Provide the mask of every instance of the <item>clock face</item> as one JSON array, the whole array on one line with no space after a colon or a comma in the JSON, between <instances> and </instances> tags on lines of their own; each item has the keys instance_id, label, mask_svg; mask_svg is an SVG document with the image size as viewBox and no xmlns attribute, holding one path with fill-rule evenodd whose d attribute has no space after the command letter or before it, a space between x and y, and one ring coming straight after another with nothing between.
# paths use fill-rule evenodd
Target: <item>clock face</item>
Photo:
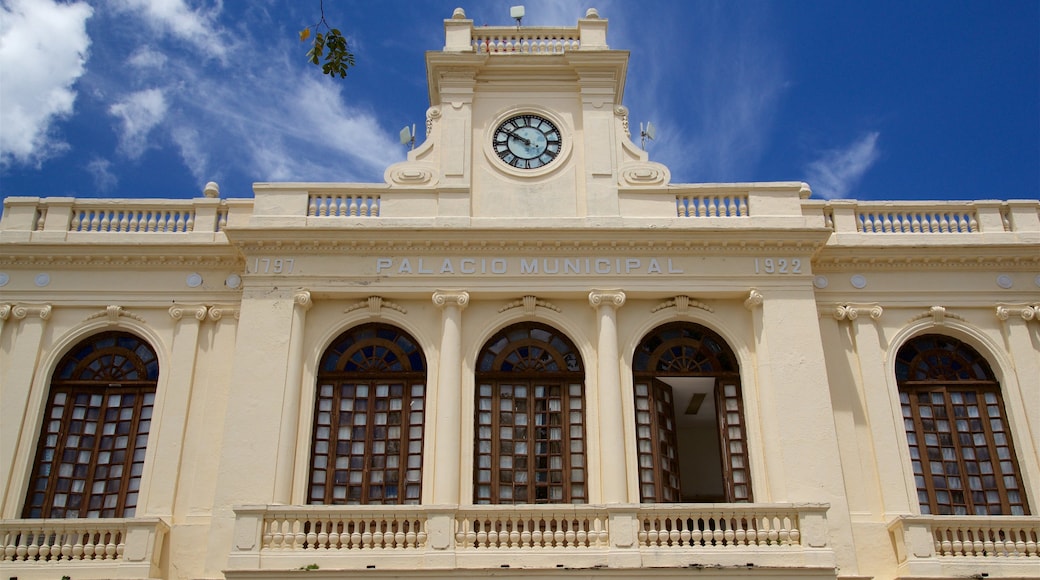
<instances>
[{"instance_id":1,"label":"clock face","mask_svg":"<svg viewBox=\"0 0 1040 580\"><path fill-rule=\"evenodd\" d=\"M562 149L562 136L556 126L548 120L540 116L532 114L522 114L510 118L500 124L494 132L492 145L495 152L502 161L519 169L536 169L547 165L557 158Z\"/></svg>"}]
</instances>

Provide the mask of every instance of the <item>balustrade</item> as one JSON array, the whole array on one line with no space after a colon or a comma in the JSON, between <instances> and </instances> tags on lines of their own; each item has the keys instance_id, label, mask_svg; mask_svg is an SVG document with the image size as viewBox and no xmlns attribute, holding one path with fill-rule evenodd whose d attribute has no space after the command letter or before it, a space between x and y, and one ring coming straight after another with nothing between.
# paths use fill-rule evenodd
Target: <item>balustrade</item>
<instances>
[{"instance_id":1,"label":"balustrade","mask_svg":"<svg viewBox=\"0 0 1040 580\"><path fill-rule=\"evenodd\" d=\"M380 213L380 196L344 193L323 194L309 194L307 217L378 217Z\"/></svg>"},{"instance_id":2,"label":"balustrade","mask_svg":"<svg viewBox=\"0 0 1040 580\"><path fill-rule=\"evenodd\" d=\"M975 211L970 209L949 211L933 210L913 210L897 211L885 210L873 211L868 208L864 208L856 212L858 231L866 233L973 233L979 231L978 219Z\"/></svg>"},{"instance_id":3,"label":"balustrade","mask_svg":"<svg viewBox=\"0 0 1040 580\"><path fill-rule=\"evenodd\" d=\"M965 562L984 563L991 575L1013 576L1027 570L1036 571L1040 566L1040 517L1032 516L903 516L892 522L889 529L901 571L909 576L925 573L934 574L938 570L954 576L961 571Z\"/></svg>"},{"instance_id":4,"label":"balustrade","mask_svg":"<svg viewBox=\"0 0 1040 580\"><path fill-rule=\"evenodd\" d=\"M69 230L75 232L159 232L176 233L189 232L194 229L195 213L193 209L174 210L85 208L74 210Z\"/></svg>"},{"instance_id":5,"label":"balustrade","mask_svg":"<svg viewBox=\"0 0 1040 580\"><path fill-rule=\"evenodd\" d=\"M676 195L676 207L678 217L694 218L707 217L744 217L748 215L748 194L714 194L710 193L702 195Z\"/></svg>"},{"instance_id":6,"label":"balustrade","mask_svg":"<svg viewBox=\"0 0 1040 580\"><path fill-rule=\"evenodd\" d=\"M168 530L167 524L158 518L140 518L122 519L101 518L97 519L33 519L0 521L0 561L4 562L4 568L13 578L20 573L27 574L44 566L59 566L70 564L104 567L105 570L126 569L122 577L151 577L157 567L164 537Z\"/></svg>"},{"instance_id":7,"label":"balustrade","mask_svg":"<svg viewBox=\"0 0 1040 580\"><path fill-rule=\"evenodd\" d=\"M607 524L609 517L607 511L576 511L567 512L536 510L509 509L505 511L460 511L456 518L455 544L461 549L492 549L513 548L520 549L543 548L598 548L608 546Z\"/></svg>"},{"instance_id":8,"label":"balustrade","mask_svg":"<svg viewBox=\"0 0 1040 580\"><path fill-rule=\"evenodd\" d=\"M277 551L312 550L326 551L333 550L405 550L425 547L428 538L426 516L416 512L399 512L384 514L342 514L322 512L314 512L270 511L263 522L262 549Z\"/></svg>"},{"instance_id":9,"label":"balustrade","mask_svg":"<svg viewBox=\"0 0 1040 580\"><path fill-rule=\"evenodd\" d=\"M497 54L506 53L541 54L560 54L568 51L580 49L580 40L576 30L558 31L531 29L515 32L507 32L483 33L478 28L473 32L472 46L476 52Z\"/></svg>"},{"instance_id":10,"label":"balustrade","mask_svg":"<svg viewBox=\"0 0 1040 580\"><path fill-rule=\"evenodd\" d=\"M658 510L646 510L639 512L640 530L638 534L640 544L653 547L692 547L791 546L800 544L800 533L797 513L787 512L763 512L751 510L711 511L681 509L664 511Z\"/></svg>"}]
</instances>

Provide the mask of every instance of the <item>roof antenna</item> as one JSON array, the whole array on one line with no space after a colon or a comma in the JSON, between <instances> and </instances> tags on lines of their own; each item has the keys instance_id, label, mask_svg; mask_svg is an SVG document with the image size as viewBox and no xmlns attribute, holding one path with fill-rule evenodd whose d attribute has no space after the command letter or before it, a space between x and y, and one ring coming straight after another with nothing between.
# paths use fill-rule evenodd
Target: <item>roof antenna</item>
<instances>
[{"instance_id":1,"label":"roof antenna","mask_svg":"<svg viewBox=\"0 0 1040 580\"><path fill-rule=\"evenodd\" d=\"M510 17L516 20L517 26L517 31L519 31L521 26L521 21L525 14L525 7L521 5L510 7Z\"/></svg>"},{"instance_id":2,"label":"roof antenna","mask_svg":"<svg viewBox=\"0 0 1040 580\"><path fill-rule=\"evenodd\" d=\"M408 145L410 150L414 150L416 131L416 125L412 124L410 128L406 126L401 130L399 135L401 145Z\"/></svg>"},{"instance_id":3,"label":"roof antenna","mask_svg":"<svg viewBox=\"0 0 1040 580\"><path fill-rule=\"evenodd\" d=\"M647 140L654 140L656 135L656 130L651 122L647 122L644 130L644 124L640 122L640 129L641 147L645 152L646 148L646 144Z\"/></svg>"}]
</instances>

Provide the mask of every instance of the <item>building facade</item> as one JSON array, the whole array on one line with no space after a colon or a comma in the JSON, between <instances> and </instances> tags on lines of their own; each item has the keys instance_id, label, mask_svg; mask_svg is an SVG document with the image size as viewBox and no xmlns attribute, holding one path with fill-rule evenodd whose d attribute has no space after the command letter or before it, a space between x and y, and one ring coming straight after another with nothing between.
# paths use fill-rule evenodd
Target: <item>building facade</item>
<instances>
[{"instance_id":1,"label":"building facade","mask_svg":"<svg viewBox=\"0 0 1040 580\"><path fill-rule=\"evenodd\" d=\"M476 28L460 8L445 23L445 46L426 55L430 100L424 142L385 172L385 183L258 183L251 199L222 199L214 183L193 201L9 197L0 226L0 566L4 578L260 579L309 574L317 577L718 578L1040 578L1040 210L1040 201L912 202L818 201L804 183L672 184L669 171L633 143L623 96L628 55L607 45L607 22L592 9L572 28Z\"/></svg>"}]
</instances>

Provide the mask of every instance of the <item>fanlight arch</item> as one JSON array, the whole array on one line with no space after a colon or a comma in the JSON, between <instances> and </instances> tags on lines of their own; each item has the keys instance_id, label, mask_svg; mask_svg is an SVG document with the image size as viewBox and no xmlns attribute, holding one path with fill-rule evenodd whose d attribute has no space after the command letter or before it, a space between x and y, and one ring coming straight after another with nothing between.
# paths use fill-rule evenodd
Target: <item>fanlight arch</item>
<instances>
[{"instance_id":1,"label":"fanlight arch","mask_svg":"<svg viewBox=\"0 0 1040 580\"><path fill-rule=\"evenodd\" d=\"M404 330L388 324L368 323L349 329L334 340L321 357L317 376L308 500L312 504L418 504L421 498L423 441L424 437L426 383L426 363L424 353L414 338Z\"/></svg>"},{"instance_id":2,"label":"fanlight arch","mask_svg":"<svg viewBox=\"0 0 1040 580\"><path fill-rule=\"evenodd\" d=\"M133 517L136 509L160 366L155 350L138 336L122 331L108 331L89 336L74 345L59 361L50 381L48 401L22 516L30 518Z\"/></svg>"},{"instance_id":3,"label":"fanlight arch","mask_svg":"<svg viewBox=\"0 0 1040 580\"><path fill-rule=\"evenodd\" d=\"M554 328L537 322L521 322L502 329L486 342L478 354L476 371L474 504L552 503L587 503L584 379L583 363L579 352L571 340Z\"/></svg>"}]
</instances>

